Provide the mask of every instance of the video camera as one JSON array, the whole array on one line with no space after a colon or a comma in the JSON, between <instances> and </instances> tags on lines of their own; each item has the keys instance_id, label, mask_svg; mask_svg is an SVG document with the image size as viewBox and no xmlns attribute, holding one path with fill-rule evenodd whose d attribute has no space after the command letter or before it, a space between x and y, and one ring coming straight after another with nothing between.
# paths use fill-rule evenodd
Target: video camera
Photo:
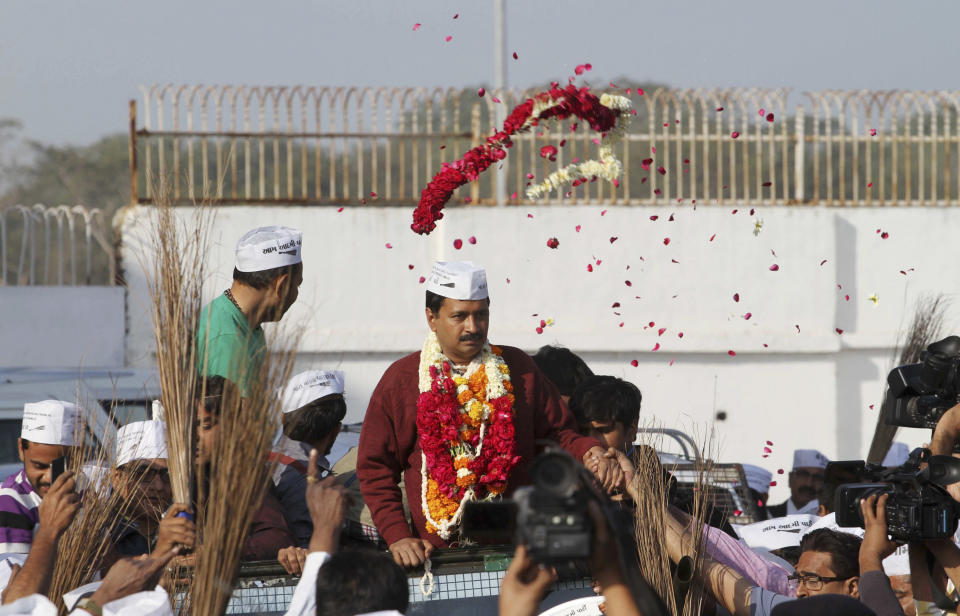
<instances>
[{"instance_id":1,"label":"video camera","mask_svg":"<svg viewBox=\"0 0 960 616\"><path fill-rule=\"evenodd\" d=\"M944 486L960 481L960 460L949 456L933 456L928 449L916 448L902 466L889 468L860 461L828 463L825 475L857 477L864 483L848 483L837 486L835 497L836 523L842 527L865 527L860 505L862 500L872 495L890 494L885 508L888 534L896 540L911 541L952 537L957 528L960 505L947 492Z\"/></svg>"},{"instance_id":2,"label":"video camera","mask_svg":"<svg viewBox=\"0 0 960 616\"><path fill-rule=\"evenodd\" d=\"M592 477L584 467L563 450L551 450L540 455L531 463L530 472L531 484L517 489L512 499L482 502L471 501L465 505L461 529L464 536L471 540L489 543L510 543L514 541L525 544L532 558L544 564L556 564L588 559L592 548L593 526L587 508L591 499L603 505L605 498L596 491Z\"/></svg>"},{"instance_id":3,"label":"video camera","mask_svg":"<svg viewBox=\"0 0 960 616\"><path fill-rule=\"evenodd\" d=\"M901 366L892 370L888 376L888 393L883 413L886 424L906 427L934 429L944 413L960 401L960 337L950 336L928 346L919 363Z\"/></svg>"}]
</instances>

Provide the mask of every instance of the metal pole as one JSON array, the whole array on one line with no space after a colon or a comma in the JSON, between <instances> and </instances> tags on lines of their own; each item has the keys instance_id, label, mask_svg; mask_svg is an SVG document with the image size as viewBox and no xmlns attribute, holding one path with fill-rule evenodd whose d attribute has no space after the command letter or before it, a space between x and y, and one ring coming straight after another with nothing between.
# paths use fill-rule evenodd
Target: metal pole
<instances>
[{"instance_id":1,"label":"metal pole","mask_svg":"<svg viewBox=\"0 0 960 616\"><path fill-rule=\"evenodd\" d=\"M506 116L506 105L508 100L505 94L507 83L507 65L505 0L495 0L494 5L494 89L498 96L503 102L499 104L494 104L494 131L498 131L503 126ZM497 205L505 205L507 198L507 187L508 171L507 160L503 159L500 163L496 176L495 191L495 200Z\"/></svg>"}]
</instances>

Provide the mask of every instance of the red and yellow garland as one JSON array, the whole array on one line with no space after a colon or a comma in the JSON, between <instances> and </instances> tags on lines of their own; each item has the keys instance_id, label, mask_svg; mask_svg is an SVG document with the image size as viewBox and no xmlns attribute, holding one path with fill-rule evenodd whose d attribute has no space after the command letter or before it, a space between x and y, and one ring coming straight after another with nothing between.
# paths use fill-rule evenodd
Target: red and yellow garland
<instances>
[{"instance_id":1,"label":"red and yellow garland","mask_svg":"<svg viewBox=\"0 0 960 616\"><path fill-rule=\"evenodd\" d=\"M435 334L430 332L421 355L417 423L419 445L422 451L422 477L421 498L428 531L448 540L460 520L463 504L471 500L482 500L500 495L505 491L510 471L517 463L513 408L514 396L508 368L502 358L500 349L487 345L462 376L453 373L450 363L444 358Z\"/></svg>"}]
</instances>

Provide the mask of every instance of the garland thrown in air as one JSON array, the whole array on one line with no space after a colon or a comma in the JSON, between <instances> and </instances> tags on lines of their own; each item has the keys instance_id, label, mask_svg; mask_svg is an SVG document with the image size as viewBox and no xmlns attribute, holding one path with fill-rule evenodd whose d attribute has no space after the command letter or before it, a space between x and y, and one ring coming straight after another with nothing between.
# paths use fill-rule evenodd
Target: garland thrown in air
<instances>
[{"instance_id":1,"label":"garland thrown in air","mask_svg":"<svg viewBox=\"0 0 960 616\"><path fill-rule=\"evenodd\" d=\"M620 161L614 156L612 146L623 137L631 112L631 103L626 97L604 94L599 98L584 87L578 88L571 84L562 88L554 82L548 91L537 94L516 107L506 119L502 130L487 138L484 143L470 150L460 159L451 163L445 163L423 191L413 215L412 230L419 234L429 234L443 216L442 210L457 188L476 179L494 163L504 159L507 154L506 149L513 146L511 136L531 129L541 121L566 119L574 116L587 123L593 131L601 133L600 161L591 160L569 165L551 174L542 182L527 189L527 197L535 198L566 183L596 177L615 182L624 172Z\"/></svg>"}]
</instances>

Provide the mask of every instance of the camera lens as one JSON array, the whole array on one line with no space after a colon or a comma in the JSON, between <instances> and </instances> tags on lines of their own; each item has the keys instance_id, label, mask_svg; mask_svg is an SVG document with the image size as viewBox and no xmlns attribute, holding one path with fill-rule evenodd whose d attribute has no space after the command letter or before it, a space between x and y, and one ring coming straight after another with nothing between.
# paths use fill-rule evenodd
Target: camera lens
<instances>
[{"instance_id":1,"label":"camera lens","mask_svg":"<svg viewBox=\"0 0 960 616\"><path fill-rule=\"evenodd\" d=\"M577 485L576 469L572 466L570 458L560 455L544 455L538 458L531 469L531 476L533 484L538 488L563 497L569 496L575 492Z\"/></svg>"}]
</instances>

